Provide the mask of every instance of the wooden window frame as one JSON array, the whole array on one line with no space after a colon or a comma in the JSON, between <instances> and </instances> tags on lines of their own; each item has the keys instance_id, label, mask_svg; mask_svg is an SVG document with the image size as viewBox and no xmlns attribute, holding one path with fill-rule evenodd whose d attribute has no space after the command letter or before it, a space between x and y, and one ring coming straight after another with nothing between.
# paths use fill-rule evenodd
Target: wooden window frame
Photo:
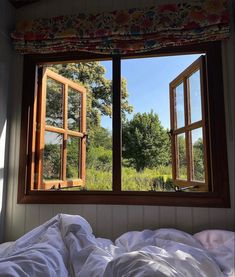
<instances>
[{"instance_id":1,"label":"wooden window frame","mask_svg":"<svg viewBox=\"0 0 235 277\"><path fill-rule=\"evenodd\" d=\"M210 189L208 185L209 183L208 177L209 173L207 169L207 151L208 145L206 137L206 129L205 106L205 98L207 87L203 85L206 78L206 73L205 56L202 55L175 78L169 85L170 89L170 104L171 126L171 132L170 130L172 145L172 167L173 182L181 189L188 188L194 191L209 191ZM193 180L193 170L192 151L192 139L190 133L198 128L202 128L204 160L205 182ZM190 96L189 79L198 69L200 72L200 84L201 108L202 116L201 120L195 122L191 122L190 113L191 113L190 100ZM185 134L186 153L187 169L187 178L183 179L178 176L178 171L179 167L178 162L178 158L177 135ZM176 99L176 88L181 84L183 84L184 104L184 126L178 128L177 124Z\"/></svg>"},{"instance_id":2,"label":"wooden window frame","mask_svg":"<svg viewBox=\"0 0 235 277\"><path fill-rule=\"evenodd\" d=\"M55 204L59 203L70 204L76 203L83 204L116 204L139 205L178 206L203 207L230 207L229 179L228 172L226 133L223 88L221 46L221 42L211 42L185 46L164 48L156 51L150 52L146 55L139 55L139 57L158 56L165 56L187 54L206 53L206 58L205 62L207 72L204 86L207 87L207 92L204 96L205 109L206 140L209 146L208 149L207 161L210 174L209 184L211 189L211 192L161 192L121 191L121 151L122 153L121 132L121 59L136 57L136 55L122 56L115 55L113 58L109 56L75 52L71 53L24 55L23 85L22 106L20 148L20 156L18 184L18 202L23 204L28 203ZM33 117L34 105L37 88L39 84L37 83L38 65L46 65L52 63L97 60L107 60L112 58L113 62L113 115L112 119L113 131L113 191L34 191L30 189L30 169L34 153L30 153L29 149L32 145Z\"/></svg>"},{"instance_id":3,"label":"wooden window frame","mask_svg":"<svg viewBox=\"0 0 235 277\"><path fill-rule=\"evenodd\" d=\"M33 119L32 146L32 153L36 153L32 158L30 173L31 177L31 189L45 190L46 189L71 186L85 186L85 170L86 148L86 89L83 87L61 76L46 68L42 68L42 76L38 76L38 90L34 92L36 95L34 105ZM61 179L59 180L48 181L42 180L43 172L42 164L43 162L43 151L45 143L45 138L44 136L46 131L56 133L62 135L63 139L62 145L63 149L61 155ZM62 111L63 127L57 127L45 124L46 110L46 97L47 77L62 85L62 102L63 100ZM68 136L76 137L81 139L80 148L79 179L67 180L66 170L67 160L67 142ZM71 88L81 94L81 113L80 124L81 130L77 131L69 130L67 122L68 116L68 89Z\"/></svg>"}]
</instances>

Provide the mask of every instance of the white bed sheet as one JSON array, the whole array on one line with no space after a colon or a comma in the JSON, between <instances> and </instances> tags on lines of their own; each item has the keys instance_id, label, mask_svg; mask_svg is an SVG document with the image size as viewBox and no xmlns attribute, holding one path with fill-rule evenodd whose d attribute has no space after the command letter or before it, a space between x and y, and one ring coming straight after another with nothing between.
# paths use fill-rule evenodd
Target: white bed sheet
<instances>
[{"instance_id":1,"label":"white bed sheet","mask_svg":"<svg viewBox=\"0 0 235 277\"><path fill-rule=\"evenodd\" d=\"M60 277L72 276L87 277L95 276L100 277L123 276L127 277L162 276L170 276L185 277L190 276L218 277L223 276L230 277L234 277L234 232L214 230L209 230L198 233L193 236L184 232L173 229L160 229L153 231L149 230L128 232L119 237L114 243L108 239L100 238L96 238L92 233L91 227L85 219L79 216L59 214L44 224L33 230L14 242L7 245L0 245L0 277L14 276L25 277L51 276Z\"/></svg>"}]
</instances>

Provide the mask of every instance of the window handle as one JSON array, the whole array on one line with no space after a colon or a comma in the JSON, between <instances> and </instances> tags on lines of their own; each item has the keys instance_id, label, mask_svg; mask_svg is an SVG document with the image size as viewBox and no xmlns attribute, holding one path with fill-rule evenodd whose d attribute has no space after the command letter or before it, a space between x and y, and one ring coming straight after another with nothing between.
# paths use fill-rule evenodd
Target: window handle
<instances>
[{"instance_id":1,"label":"window handle","mask_svg":"<svg viewBox=\"0 0 235 277\"><path fill-rule=\"evenodd\" d=\"M193 185L191 186L183 187L175 186L174 188L175 192L183 192L188 189L199 188L199 186L197 185Z\"/></svg>"}]
</instances>

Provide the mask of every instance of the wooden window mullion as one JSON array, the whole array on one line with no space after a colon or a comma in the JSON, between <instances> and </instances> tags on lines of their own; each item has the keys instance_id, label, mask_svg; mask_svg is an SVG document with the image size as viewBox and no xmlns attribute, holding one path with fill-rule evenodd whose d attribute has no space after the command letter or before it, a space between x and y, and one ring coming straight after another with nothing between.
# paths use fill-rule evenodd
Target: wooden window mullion
<instances>
[{"instance_id":1,"label":"wooden window mullion","mask_svg":"<svg viewBox=\"0 0 235 277\"><path fill-rule=\"evenodd\" d=\"M46 105L46 99L47 77L46 72L44 69L42 75L43 75L42 80L41 94L39 114L38 128L39 130L39 140L38 144L39 152L38 150L39 155L38 160L38 166L36 172L36 178L37 188L40 189L44 189L45 187L44 183L43 182L43 152L45 141L44 135L45 133L45 125Z\"/></svg>"},{"instance_id":2,"label":"wooden window mullion","mask_svg":"<svg viewBox=\"0 0 235 277\"><path fill-rule=\"evenodd\" d=\"M171 134L171 144L172 162L172 174L173 180L177 180L175 179L178 177L178 173L177 167L178 169L177 148L177 141L175 131L176 123L176 119L175 100L175 88L172 88L174 87L170 85L170 115L171 127L171 131L170 136Z\"/></svg>"},{"instance_id":3,"label":"wooden window mullion","mask_svg":"<svg viewBox=\"0 0 235 277\"><path fill-rule=\"evenodd\" d=\"M112 88L113 110L113 116L112 120L113 136L112 140L113 144L113 160L112 177L113 191L116 192L121 192L121 168L122 146L121 113L121 61L119 56L115 56L113 59L113 83Z\"/></svg>"},{"instance_id":4,"label":"wooden window mullion","mask_svg":"<svg viewBox=\"0 0 235 277\"><path fill-rule=\"evenodd\" d=\"M206 115L205 114L207 109L205 103L206 102L208 102L204 99L206 98L207 82L205 63L206 63L205 58L203 55L200 59L199 70L200 68L200 78L201 82L200 86L201 90L201 100L202 120L202 126L203 142L204 158L205 178L205 183L208 187L209 181L209 172L208 167L209 169L209 163L208 158L209 160L209 155L208 146L209 136L207 137L206 131L206 127L209 129L209 126L206 126ZM212 187L209 188L212 190Z\"/></svg>"},{"instance_id":5,"label":"wooden window mullion","mask_svg":"<svg viewBox=\"0 0 235 277\"><path fill-rule=\"evenodd\" d=\"M86 94L84 91L82 94L81 113L81 132L83 135L81 139L81 148L79 154L80 155L79 160L81 164L79 165L80 167L80 179L84 180L83 181L83 186L85 186L86 168L86 129Z\"/></svg>"},{"instance_id":6,"label":"wooden window mullion","mask_svg":"<svg viewBox=\"0 0 235 277\"><path fill-rule=\"evenodd\" d=\"M185 126L186 130L185 134L186 144L186 154L187 172L187 181L191 181L192 179L192 163L191 144L191 137L190 133L191 133L187 128L189 124L190 120L190 108L189 91L188 80L187 76L185 77L184 78L184 98L185 116Z\"/></svg>"},{"instance_id":7,"label":"wooden window mullion","mask_svg":"<svg viewBox=\"0 0 235 277\"><path fill-rule=\"evenodd\" d=\"M63 87L63 117L64 131L65 131L63 135L63 147L62 164L62 178L63 182L66 182L66 173L67 155L67 145L68 133L67 135L68 127L68 86L66 83Z\"/></svg>"}]
</instances>

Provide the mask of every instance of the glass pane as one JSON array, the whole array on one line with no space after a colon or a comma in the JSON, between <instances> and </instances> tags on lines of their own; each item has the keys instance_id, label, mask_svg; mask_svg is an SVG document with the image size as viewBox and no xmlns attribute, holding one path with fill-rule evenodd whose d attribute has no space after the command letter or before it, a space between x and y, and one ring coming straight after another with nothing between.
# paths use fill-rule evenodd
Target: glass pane
<instances>
[{"instance_id":1,"label":"glass pane","mask_svg":"<svg viewBox=\"0 0 235 277\"><path fill-rule=\"evenodd\" d=\"M185 122L184 105L184 87L182 82L181 84L176 87L175 90L175 102L176 120L176 127L177 129L182 127L185 126Z\"/></svg>"},{"instance_id":2,"label":"glass pane","mask_svg":"<svg viewBox=\"0 0 235 277\"><path fill-rule=\"evenodd\" d=\"M63 178L61 177L62 173L61 166L63 146L63 135L57 133L51 132L46 131L45 134L45 138L44 136L45 142L43 156L43 178L45 181L48 180L60 180Z\"/></svg>"},{"instance_id":3,"label":"glass pane","mask_svg":"<svg viewBox=\"0 0 235 277\"><path fill-rule=\"evenodd\" d=\"M200 70L197 70L196 72L192 74L189 78L189 83L190 99L191 117L191 123L196 122L202 119L201 100L201 93L200 74Z\"/></svg>"},{"instance_id":4,"label":"glass pane","mask_svg":"<svg viewBox=\"0 0 235 277\"><path fill-rule=\"evenodd\" d=\"M81 131L81 108L81 94L77 91L69 87L68 90L68 129L75 131Z\"/></svg>"},{"instance_id":5,"label":"glass pane","mask_svg":"<svg viewBox=\"0 0 235 277\"><path fill-rule=\"evenodd\" d=\"M49 125L62 128L63 126L63 85L60 83L50 78L47 78L46 100L46 124Z\"/></svg>"},{"instance_id":6,"label":"glass pane","mask_svg":"<svg viewBox=\"0 0 235 277\"><path fill-rule=\"evenodd\" d=\"M83 71L80 78L86 78L86 87L89 87L87 97L86 110L87 108L87 131L88 137L86 147L87 145L86 166L86 190L112 191L112 86L112 61L101 61L99 62L89 62L79 63L79 66Z\"/></svg>"},{"instance_id":7,"label":"glass pane","mask_svg":"<svg viewBox=\"0 0 235 277\"><path fill-rule=\"evenodd\" d=\"M186 56L158 57L135 59L126 59L121 61L122 77L127 83L128 95L128 103L133 109L122 109L123 120L122 125L122 191L150 191L165 192L170 191L174 192L174 186L172 178L172 167L171 144L169 135L170 121L169 83L198 57L191 55ZM183 83L177 87L178 111L180 111L179 103L184 107L183 92ZM184 113L182 113L182 124L184 124ZM181 101L178 100L181 92Z\"/></svg>"},{"instance_id":8,"label":"glass pane","mask_svg":"<svg viewBox=\"0 0 235 277\"><path fill-rule=\"evenodd\" d=\"M66 164L67 172L67 178L70 179L78 179L80 176L79 172L80 170L80 152L81 154L80 147L81 140L79 137L75 137L69 136L67 142L67 166Z\"/></svg>"},{"instance_id":9,"label":"glass pane","mask_svg":"<svg viewBox=\"0 0 235 277\"><path fill-rule=\"evenodd\" d=\"M193 180L200 181L205 181L205 177L204 160L204 152L203 137L202 128L199 128L191 131L192 141L192 150L193 170Z\"/></svg>"},{"instance_id":10,"label":"glass pane","mask_svg":"<svg viewBox=\"0 0 235 277\"><path fill-rule=\"evenodd\" d=\"M176 139L177 143L177 160L178 162L177 175L179 179L187 179L187 167L186 150L186 142L185 133L177 135Z\"/></svg>"}]
</instances>

